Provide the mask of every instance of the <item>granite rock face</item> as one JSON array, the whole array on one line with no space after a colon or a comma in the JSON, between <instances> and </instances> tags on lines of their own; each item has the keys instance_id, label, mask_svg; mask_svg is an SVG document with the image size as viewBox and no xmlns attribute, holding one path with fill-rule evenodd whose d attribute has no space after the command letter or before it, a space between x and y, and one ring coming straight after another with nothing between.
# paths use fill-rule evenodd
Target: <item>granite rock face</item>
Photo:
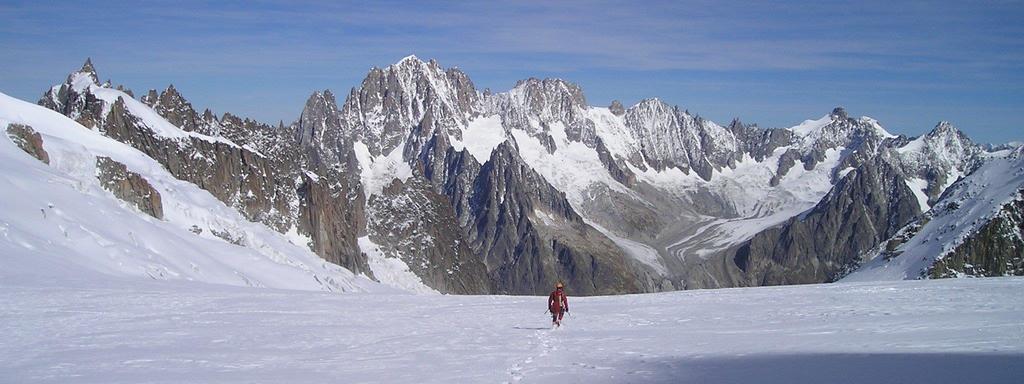
<instances>
[{"instance_id":1,"label":"granite rock face","mask_svg":"<svg viewBox=\"0 0 1024 384\"><path fill-rule=\"evenodd\" d=\"M96 157L96 173L102 187L111 192L118 198L133 205L141 211L157 219L163 219L163 207L160 193L144 178L137 173L128 170L125 165L107 157Z\"/></svg>"},{"instance_id":2,"label":"granite rock face","mask_svg":"<svg viewBox=\"0 0 1024 384\"><path fill-rule=\"evenodd\" d=\"M157 97L156 92L152 90L140 100L145 104L152 108L163 117L176 126L188 132L196 132L208 135L215 134L196 111L188 101L175 89L172 84Z\"/></svg>"},{"instance_id":3,"label":"granite rock face","mask_svg":"<svg viewBox=\"0 0 1024 384\"><path fill-rule=\"evenodd\" d=\"M41 135L29 126L18 124L9 124L6 128L6 132L8 136L17 146L30 155L44 163L49 165L49 155L43 147L43 143Z\"/></svg>"}]
</instances>

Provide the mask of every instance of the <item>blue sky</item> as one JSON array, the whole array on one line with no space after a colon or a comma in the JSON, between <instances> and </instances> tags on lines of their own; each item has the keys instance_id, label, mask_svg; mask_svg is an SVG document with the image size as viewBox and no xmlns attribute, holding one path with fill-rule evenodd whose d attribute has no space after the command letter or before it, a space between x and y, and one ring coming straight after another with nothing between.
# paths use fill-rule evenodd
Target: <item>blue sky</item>
<instances>
[{"instance_id":1,"label":"blue sky","mask_svg":"<svg viewBox=\"0 0 1024 384\"><path fill-rule=\"evenodd\" d=\"M591 105L606 105L617 98L627 105L654 96L724 124L734 117L766 127L784 127L824 115L837 105L845 106L851 114L872 116L893 132L914 136L928 131L940 120L949 120L979 142L1024 141L1024 2L858 2L851 4L826 1L790 2L657 1L592 2L558 1L519 2L467 1L444 3L394 2L149 2L142 4L111 2L0 2L0 91L32 101L91 56L101 77L140 92L173 84L197 107L238 114L269 122L296 120L308 95L318 89L331 89L341 96L359 83L371 66L385 66L411 54L465 70L479 89L508 90L519 78L558 77L581 84Z\"/></svg>"}]
</instances>

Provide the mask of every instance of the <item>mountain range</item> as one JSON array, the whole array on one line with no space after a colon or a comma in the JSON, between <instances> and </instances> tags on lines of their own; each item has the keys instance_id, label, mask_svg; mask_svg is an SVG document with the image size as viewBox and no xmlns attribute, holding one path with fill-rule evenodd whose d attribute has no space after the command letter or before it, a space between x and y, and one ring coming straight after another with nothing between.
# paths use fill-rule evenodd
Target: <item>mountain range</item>
<instances>
[{"instance_id":1,"label":"mountain range","mask_svg":"<svg viewBox=\"0 0 1024 384\"><path fill-rule=\"evenodd\" d=\"M589 295L826 282L980 276L1024 275L1024 149L1015 145L978 145L946 121L920 137L893 136L876 119L850 116L842 107L789 128L765 128L735 120L722 125L652 97L628 107L616 101L606 107L589 106L581 87L560 79L525 79L506 92L480 91L465 72L411 56L384 68L375 68L340 101L329 89L311 94L295 123L271 125L226 113L201 112L172 86L136 97L128 88L101 81L91 61L45 92L36 106L1 94L0 124L19 151L2 151L7 163L34 157L33 173L8 173L10 195L24 194L58 180L75 187L24 206L45 216L57 206L106 198L137 217L129 221L161 239L132 235L85 236L77 240L91 245L54 248L50 226L33 222L11 208L5 233L26 233L12 246L40 253L69 253L81 264L104 273L143 275L156 279L209 279L247 285L293 287L283 276L299 276L315 290L372 290L372 280L405 290L465 294L545 294L556 281L564 281L575 295ZM136 264L113 264L94 253L127 241L137 248L117 255ZM83 234L112 225L83 211L74 221ZM218 278L209 276L196 260L218 254ZM69 240L67 223L58 225Z\"/></svg>"}]
</instances>

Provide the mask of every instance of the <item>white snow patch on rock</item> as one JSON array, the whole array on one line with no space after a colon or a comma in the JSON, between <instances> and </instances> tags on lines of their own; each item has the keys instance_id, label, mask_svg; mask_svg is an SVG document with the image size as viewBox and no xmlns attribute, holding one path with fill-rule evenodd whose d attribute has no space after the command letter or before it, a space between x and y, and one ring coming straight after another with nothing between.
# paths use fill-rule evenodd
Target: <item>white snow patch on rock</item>
<instances>
[{"instance_id":1,"label":"white snow patch on rock","mask_svg":"<svg viewBox=\"0 0 1024 384\"><path fill-rule=\"evenodd\" d=\"M508 139L499 114L490 116L477 118L470 120L463 133L461 142L451 137L451 146L457 150L461 150L465 149L481 164L487 161L490 157L492 151L499 145Z\"/></svg>"},{"instance_id":2,"label":"white snow patch on rock","mask_svg":"<svg viewBox=\"0 0 1024 384\"><path fill-rule=\"evenodd\" d=\"M354 143L354 150L361 169L360 176L366 198L381 193L384 188L396 179L404 181L413 175L409 165L403 161L404 143L393 150L390 154L374 157L372 156L367 145L359 141Z\"/></svg>"},{"instance_id":3,"label":"white snow patch on rock","mask_svg":"<svg viewBox=\"0 0 1024 384\"><path fill-rule=\"evenodd\" d=\"M439 292L425 285L420 278L413 273L405 262L398 258L386 256L377 244L370 240L368 236L358 237L358 244L361 251L367 255L368 264L374 275L380 282L410 292L423 294Z\"/></svg>"}]
</instances>

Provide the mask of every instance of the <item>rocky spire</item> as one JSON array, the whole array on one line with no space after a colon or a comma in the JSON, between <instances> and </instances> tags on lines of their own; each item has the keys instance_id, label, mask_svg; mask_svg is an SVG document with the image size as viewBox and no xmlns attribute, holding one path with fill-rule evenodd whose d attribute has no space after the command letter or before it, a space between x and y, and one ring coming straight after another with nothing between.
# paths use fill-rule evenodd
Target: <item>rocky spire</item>
<instances>
[{"instance_id":1,"label":"rocky spire","mask_svg":"<svg viewBox=\"0 0 1024 384\"><path fill-rule=\"evenodd\" d=\"M296 137L300 145L304 147L311 147L315 142L323 140L325 134L329 133L333 135L337 135L341 133L338 108L335 97L330 90L316 91L308 98L300 117L296 133Z\"/></svg>"},{"instance_id":2,"label":"rocky spire","mask_svg":"<svg viewBox=\"0 0 1024 384\"><path fill-rule=\"evenodd\" d=\"M159 99L159 95L155 89L150 89L146 94L141 97L140 101L148 106L152 107L157 104Z\"/></svg>"},{"instance_id":3,"label":"rocky spire","mask_svg":"<svg viewBox=\"0 0 1024 384\"><path fill-rule=\"evenodd\" d=\"M98 76L90 58L87 58L85 62L80 69L69 74L66 80L66 84L79 89L86 86L90 83L80 80L84 77L88 79L93 84L99 84Z\"/></svg>"},{"instance_id":4,"label":"rocky spire","mask_svg":"<svg viewBox=\"0 0 1024 384\"><path fill-rule=\"evenodd\" d=\"M960 132L953 124L947 121L941 121L927 134L933 137L943 135L955 134L959 134Z\"/></svg>"},{"instance_id":5,"label":"rocky spire","mask_svg":"<svg viewBox=\"0 0 1024 384\"><path fill-rule=\"evenodd\" d=\"M840 119L844 120L848 118L848 115L846 111L843 107L839 106L838 106L831 111L831 115L838 119Z\"/></svg>"},{"instance_id":6,"label":"rocky spire","mask_svg":"<svg viewBox=\"0 0 1024 384\"><path fill-rule=\"evenodd\" d=\"M160 94L155 103L151 105L153 109L166 119L175 125L187 131L194 131L206 134L210 133L203 125L199 115L194 109L192 105L180 94L172 84ZM153 93L150 93L146 98L152 97Z\"/></svg>"},{"instance_id":7,"label":"rocky spire","mask_svg":"<svg viewBox=\"0 0 1024 384\"><path fill-rule=\"evenodd\" d=\"M625 114L625 109L624 107L619 100L613 100L610 105L609 108L610 112L617 116L621 116Z\"/></svg>"},{"instance_id":8,"label":"rocky spire","mask_svg":"<svg viewBox=\"0 0 1024 384\"><path fill-rule=\"evenodd\" d=\"M87 58L81 69L77 72L87 74L97 83L99 82L97 74L93 64L91 61L91 58Z\"/></svg>"}]
</instances>

